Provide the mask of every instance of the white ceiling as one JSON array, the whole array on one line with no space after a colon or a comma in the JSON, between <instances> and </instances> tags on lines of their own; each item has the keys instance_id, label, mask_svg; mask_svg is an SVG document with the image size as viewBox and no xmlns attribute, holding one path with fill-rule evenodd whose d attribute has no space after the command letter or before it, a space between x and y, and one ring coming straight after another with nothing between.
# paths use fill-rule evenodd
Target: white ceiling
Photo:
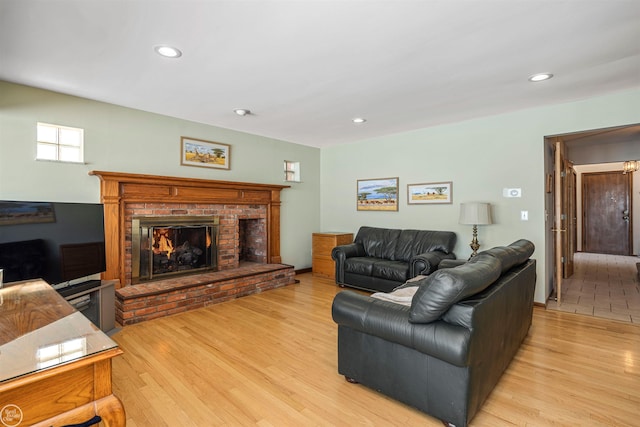
<instances>
[{"instance_id":1,"label":"white ceiling","mask_svg":"<svg viewBox=\"0 0 640 427\"><path fill-rule=\"evenodd\" d=\"M640 1L636 0L395 0L291 1L137 0L0 0L0 79L305 145L322 147L515 110L577 100L640 86ZM167 43L181 49L184 55L177 60L157 56L152 47ZM532 84L526 78L536 72L554 72L554 79ZM242 118L232 113L234 108L249 108L254 114ZM360 126L350 122L357 115L369 120Z\"/></svg>"}]
</instances>

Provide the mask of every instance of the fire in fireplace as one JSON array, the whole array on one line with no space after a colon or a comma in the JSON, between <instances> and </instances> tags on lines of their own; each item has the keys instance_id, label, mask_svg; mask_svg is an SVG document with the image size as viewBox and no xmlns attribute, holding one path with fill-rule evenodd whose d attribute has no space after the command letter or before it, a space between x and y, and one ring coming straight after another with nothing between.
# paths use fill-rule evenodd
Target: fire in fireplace
<instances>
[{"instance_id":1,"label":"fire in fireplace","mask_svg":"<svg viewBox=\"0 0 640 427\"><path fill-rule=\"evenodd\" d=\"M134 217L132 221L132 283L158 279L170 275L200 272L217 269L217 246L219 217L203 216L161 216L155 217L145 216L143 217Z\"/></svg>"}]
</instances>

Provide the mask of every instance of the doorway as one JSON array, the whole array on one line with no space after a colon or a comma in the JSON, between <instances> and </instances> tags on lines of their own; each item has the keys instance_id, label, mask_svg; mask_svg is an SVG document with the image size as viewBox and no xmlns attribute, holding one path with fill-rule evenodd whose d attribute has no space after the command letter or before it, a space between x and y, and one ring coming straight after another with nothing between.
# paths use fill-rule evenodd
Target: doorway
<instances>
[{"instance_id":1,"label":"doorway","mask_svg":"<svg viewBox=\"0 0 640 427\"><path fill-rule=\"evenodd\" d=\"M632 255L631 233L632 229L631 220L631 174L624 174L620 172L599 172L582 174L582 248L583 252L617 255Z\"/></svg>"},{"instance_id":2,"label":"doorway","mask_svg":"<svg viewBox=\"0 0 640 427\"><path fill-rule=\"evenodd\" d=\"M565 134L545 137L545 173L544 178L547 191L545 197L545 289L548 300L546 306L555 305L556 290L562 290L562 281L572 276L571 268L563 263L572 258L563 256L563 248L571 254L585 252L583 233L591 229L593 224L583 224L584 212L581 177L584 173L613 172L621 176L623 162L627 160L640 160L640 124ZM623 256L632 256L629 261L637 262L634 251L640 250L640 230L633 230L633 222L640 223L640 197L633 197L636 188L640 188L640 172L634 172L631 177L628 173L624 176L631 182L629 189L629 229L625 234L630 245ZM556 180L556 146L559 141L564 147L563 156L571 166L558 171L564 178ZM555 205L559 198L566 197L571 200L574 190L577 194L575 217L573 212L563 211L560 204ZM570 231L576 230L576 246L572 248L559 246L559 251L554 243L562 241L569 243L574 239L558 238L557 229L563 236ZM568 185L575 182L571 174L566 174L567 168L571 173L575 167L578 182L573 189ZM556 213L563 220L556 222ZM599 251L599 247L589 249ZM591 205L587 201L586 208Z\"/></svg>"}]
</instances>

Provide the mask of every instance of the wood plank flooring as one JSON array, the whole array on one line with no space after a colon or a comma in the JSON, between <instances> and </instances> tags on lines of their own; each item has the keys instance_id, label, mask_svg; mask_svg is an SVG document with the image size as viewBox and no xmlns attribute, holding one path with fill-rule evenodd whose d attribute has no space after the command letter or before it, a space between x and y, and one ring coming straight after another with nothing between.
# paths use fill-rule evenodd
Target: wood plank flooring
<instances>
[{"instance_id":1,"label":"wood plank flooring","mask_svg":"<svg viewBox=\"0 0 640 427\"><path fill-rule=\"evenodd\" d=\"M113 360L114 393L124 402L128 427L165 426L441 426L438 420L362 386L348 383L337 372L336 327L331 318L331 305L334 294L342 290L331 281L306 274L298 275L300 283L181 314L124 327L113 336L125 353ZM471 426L640 426L640 325L548 310L536 307L533 325L521 349Z\"/></svg>"}]
</instances>

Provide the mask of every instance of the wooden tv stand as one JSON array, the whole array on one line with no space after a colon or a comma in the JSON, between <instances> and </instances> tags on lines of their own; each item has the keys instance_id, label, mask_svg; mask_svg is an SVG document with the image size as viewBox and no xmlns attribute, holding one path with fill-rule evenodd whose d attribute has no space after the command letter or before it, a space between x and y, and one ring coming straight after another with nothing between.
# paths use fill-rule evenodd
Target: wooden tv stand
<instances>
[{"instance_id":1,"label":"wooden tv stand","mask_svg":"<svg viewBox=\"0 0 640 427\"><path fill-rule=\"evenodd\" d=\"M97 416L102 419L102 427L124 427L126 422L124 409L119 399L112 394L111 359L122 353L117 344L95 326L81 313L77 311L54 289L41 279L6 285L0 292L0 425L14 427L30 426L47 427L83 423Z\"/></svg>"}]
</instances>

